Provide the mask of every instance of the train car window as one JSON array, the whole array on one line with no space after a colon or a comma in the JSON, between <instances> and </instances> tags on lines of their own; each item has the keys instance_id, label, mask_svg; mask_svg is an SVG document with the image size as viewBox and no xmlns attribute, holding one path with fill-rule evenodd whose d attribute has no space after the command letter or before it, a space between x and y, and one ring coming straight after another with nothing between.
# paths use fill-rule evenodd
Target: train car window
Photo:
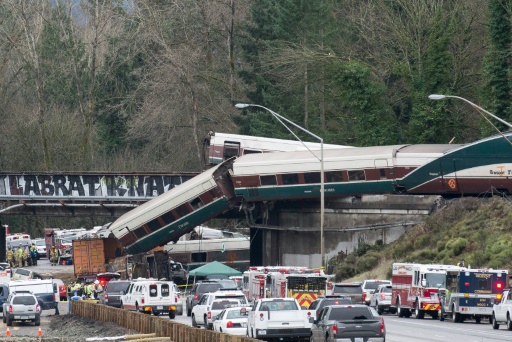
<instances>
[{"instance_id":1,"label":"train car window","mask_svg":"<svg viewBox=\"0 0 512 342\"><path fill-rule=\"evenodd\" d=\"M169 224L175 221L175 219L171 212L164 213L161 217L165 224Z\"/></svg>"},{"instance_id":2,"label":"train car window","mask_svg":"<svg viewBox=\"0 0 512 342\"><path fill-rule=\"evenodd\" d=\"M308 184L315 183L321 183L321 181L320 172L313 172L309 173L304 173L304 182Z\"/></svg>"},{"instance_id":3,"label":"train car window","mask_svg":"<svg viewBox=\"0 0 512 342\"><path fill-rule=\"evenodd\" d=\"M240 153L240 143L238 142L232 142L226 141L224 144L223 159L226 160L234 156L238 157Z\"/></svg>"},{"instance_id":4,"label":"train car window","mask_svg":"<svg viewBox=\"0 0 512 342\"><path fill-rule=\"evenodd\" d=\"M176 208L175 209L176 213L178 214L180 218L189 214L190 212L189 208L184 204L182 205L181 205Z\"/></svg>"},{"instance_id":5,"label":"train car window","mask_svg":"<svg viewBox=\"0 0 512 342\"><path fill-rule=\"evenodd\" d=\"M261 153L263 152L258 150L244 149L243 152L244 155L251 154L256 154Z\"/></svg>"},{"instance_id":6,"label":"train car window","mask_svg":"<svg viewBox=\"0 0 512 342\"><path fill-rule=\"evenodd\" d=\"M219 193L216 188L212 190L209 190L209 193L212 197L214 199L218 197L219 197Z\"/></svg>"},{"instance_id":7,"label":"train car window","mask_svg":"<svg viewBox=\"0 0 512 342\"><path fill-rule=\"evenodd\" d=\"M134 232L135 236L140 239L141 238L148 234L147 233L145 229L143 228L145 227L141 227L137 229Z\"/></svg>"},{"instance_id":8,"label":"train car window","mask_svg":"<svg viewBox=\"0 0 512 342\"><path fill-rule=\"evenodd\" d=\"M380 173L380 175L381 179L386 178L387 178L386 175L386 170L384 169L379 169Z\"/></svg>"},{"instance_id":9,"label":"train car window","mask_svg":"<svg viewBox=\"0 0 512 342\"><path fill-rule=\"evenodd\" d=\"M151 221L150 221L147 225L152 232L153 232L161 228L162 226L158 220L159 219L155 219Z\"/></svg>"},{"instance_id":10,"label":"train car window","mask_svg":"<svg viewBox=\"0 0 512 342\"><path fill-rule=\"evenodd\" d=\"M196 253L191 253L191 256L192 262L206 262L207 256L206 258L207 254L206 252L200 252Z\"/></svg>"},{"instance_id":11,"label":"train car window","mask_svg":"<svg viewBox=\"0 0 512 342\"><path fill-rule=\"evenodd\" d=\"M363 170L349 170L348 173L349 181L354 181L365 180L365 171Z\"/></svg>"},{"instance_id":12,"label":"train car window","mask_svg":"<svg viewBox=\"0 0 512 342\"><path fill-rule=\"evenodd\" d=\"M192 207L195 211L196 210L203 206L203 203L199 197L196 197L196 198L190 201L189 203Z\"/></svg>"},{"instance_id":13,"label":"train car window","mask_svg":"<svg viewBox=\"0 0 512 342\"><path fill-rule=\"evenodd\" d=\"M283 174L281 175L283 184L286 185L298 184L299 183L299 179L298 174Z\"/></svg>"},{"instance_id":14,"label":"train car window","mask_svg":"<svg viewBox=\"0 0 512 342\"><path fill-rule=\"evenodd\" d=\"M129 245L136 241L138 239L134 236L133 232L130 231L129 233L123 236L119 239L122 244L125 245Z\"/></svg>"},{"instance_id":15,"label":"train car window","mask_svg":"<svg viewBox=\"0 0 512 342\"><path fill-rule=\"evenodd\" d=\"M275 185L277 185L276 175L268 175L266 176L260 176L260 181L262 186Z\"/></svg>"},{"instance_id":16,"label":"train car window","mask_svg":"<svg viewBox=\"0 0 512 342\"><path fill-rule=\"evenodd\" d=\"M341 171L328 171L330 172L325 172L325 181L328 182L343 182L343 178L342 173Z\"/></svg>"}]
</instances>

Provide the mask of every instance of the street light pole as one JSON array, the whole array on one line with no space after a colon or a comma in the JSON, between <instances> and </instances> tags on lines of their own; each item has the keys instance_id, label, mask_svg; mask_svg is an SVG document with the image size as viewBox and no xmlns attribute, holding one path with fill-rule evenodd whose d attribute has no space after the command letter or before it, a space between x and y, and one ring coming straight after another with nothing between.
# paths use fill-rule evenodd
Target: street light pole
<instances>
[{"instance_id":1,"label":"street light pole","mask_svg":"<svg viewBox=\"0 0 512 342\"><path fill-rule=\"evenodd\" d=\"M481 111L496 119L498 121L512 128L512 124L509 123L486 110L470 101L462 97L450 95L434 94L432 94L428 96L429 99L434 100L441 100L447 98L454 98L459 99L469 104L473 107L477 109L479 111Z\"/></svg>"},{"instance_id":2,"label":"street light pole","mask_svg":"<svg viewBox=\"0 0 512 342\"><path fill-rule=\"evenodd\" d=\"M306 149L312 153L314 157L320 161L321 171L320 175L321 179L320 198L321 204L320 233L320 237L321 243L320 242L321 265L322 267L325 266L325 255L324 232L325 205L324 182L324 173L323 140L322 138L316 135L286 118L266 107L260 105L254 104L245 104L239 103L234 106L239 109L243 109L249 107L258 107L266 110L272 114L295 138L303 144ZM320 158L290 129L283 121L285 121L290 124L308 134L319 140L321 145Z\"/></svg>"}]
</instances>

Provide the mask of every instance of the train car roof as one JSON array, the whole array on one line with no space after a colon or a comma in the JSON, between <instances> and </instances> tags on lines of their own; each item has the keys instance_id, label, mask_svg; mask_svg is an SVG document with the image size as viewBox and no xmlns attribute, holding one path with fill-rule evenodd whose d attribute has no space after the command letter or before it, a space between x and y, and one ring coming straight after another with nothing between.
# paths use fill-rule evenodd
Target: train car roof
<instances>
[{"instance_id":1,"label":"train car roof","mask_svg":"<svg viewBox=\"0 0 512 342\"><path fill-rule=\"evenodd\" d=\"M212 179L212 175L217 169L223 165L222 163L203 172L189 180L150 200L122 215L107 228L113 232L117 229L125 227L129 221L140 219L144 213L157 209L159 206L163 205L177 196L197 187L200 184ZM161 210L159 210L160 214Z\"/></svg>"},{"instance_id":2,"label":"train car roof","mask_svg":"<svg viewBox=\"0 0 512 342\"><path fill-rule=\"evenodd\" d=\"M216 143L228 141L240 142L241 147L257 148L268 149L272 150L270 144L281 145L286 145L293 146L302 150L307 150L301 142L297 140L293 140L270 138L255 136L242 135L225 133L216 132L211 134L211 138L216 140ZM352 148L353 146L340 145L334 144L323 144L324 149L348 148ZM321 144L318 142L303 141L303 143L307 145L310 148L320 149ZM244 143L251 140L251 145Z\"/></svg>"},{"instance_id":3,"label":"train car roof","mask_svg":"<svg viewBox=\"0 0 512 342\"><path fill-rule=\"evenodd\" d=\"M407 145L397 151L397 153L403 154L408 153L412 154L417 153L425 154L426 153L439 154L441 155L445 153L458 148L464 146L464 144L419 144L415 145Z\"/></svg>"}]
</instances>

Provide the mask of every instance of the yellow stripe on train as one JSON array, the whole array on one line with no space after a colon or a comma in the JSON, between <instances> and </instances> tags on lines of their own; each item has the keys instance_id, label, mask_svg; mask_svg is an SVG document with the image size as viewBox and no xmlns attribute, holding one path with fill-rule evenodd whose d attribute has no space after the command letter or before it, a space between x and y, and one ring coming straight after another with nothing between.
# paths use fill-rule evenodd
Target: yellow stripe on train
<instances>
[{"instance_id":1,"label":"yellow stripe on train","mask_svg":"<svg viewBox=\"0 0 512 342\"><path fill-rule=\"evenodd\" d=\"M425 304L424 308L423 309L427 311L436 311L440 310L440 304Z\"/></svg>"}]
</instances>

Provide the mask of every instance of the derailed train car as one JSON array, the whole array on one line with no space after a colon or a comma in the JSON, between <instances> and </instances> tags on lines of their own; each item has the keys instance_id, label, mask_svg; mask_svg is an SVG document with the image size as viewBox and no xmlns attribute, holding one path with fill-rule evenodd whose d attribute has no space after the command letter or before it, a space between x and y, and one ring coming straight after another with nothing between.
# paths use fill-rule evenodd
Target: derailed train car
<instances>
[{"instance_id":1,"label":"derailed train car","mask_svg":"<svg viewBox=\"0 0 512 342\"><path fill-rule=\"evenodd\" d=\"M321 169L319 159L311 154L319 151L294 151L246 155L226 161L160 196L127 213L112 224L110 228L130 253L141 252L177 239L197 225L227 210L236 203L243 202L290 200L320 197ZM459 145L444 144L400 145L354 148L324 149L324 184L326 196L350 196L368 194L437 194L447 196L477 195L490 191L512 193L512 131L467 144Z\"/></svg>"},{"instance_id":2,"label":"derailed train car","mask_svg":"<svg viewBox=\"0 0 512 342\"><path fill-rule=\"evenodd\" d=\"M230 159L206 171L163 194L147 202L123 215L109 226L109 228L125 248L128 253L134 254L147 251L171 241L176 241L183 235L191 231L194 227L231 208L235 195L229 171L234 160Z\"/></svg>"}]
</instances>

